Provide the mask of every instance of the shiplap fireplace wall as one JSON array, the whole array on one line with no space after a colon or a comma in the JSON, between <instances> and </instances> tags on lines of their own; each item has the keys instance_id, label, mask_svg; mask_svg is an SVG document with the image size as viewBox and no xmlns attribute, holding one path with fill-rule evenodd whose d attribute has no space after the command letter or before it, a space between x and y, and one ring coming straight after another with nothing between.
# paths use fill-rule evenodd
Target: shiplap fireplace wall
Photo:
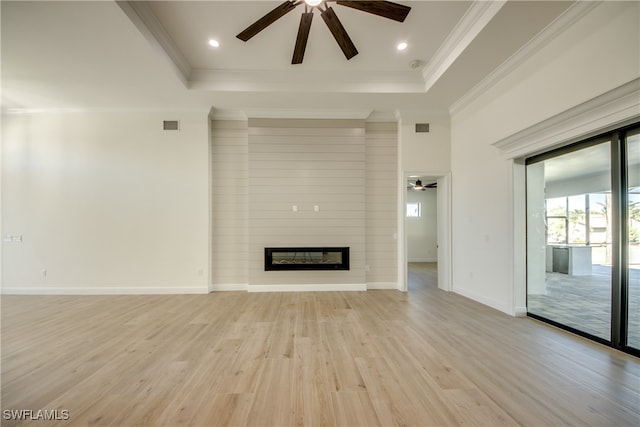
<instances>
[{"instance_id":1,"label":"shiplap fireplace wall","mask_svg":"<svg viewBox=\"0 0 640 427\"><path fill-rule=\"evenodd\" d=\"M257 291L300 290L364 290L368 288L397 288L397 243L395 239L397 219L397 126L395 122L368 122L364 120L250 119L246 121L234 120L212 120L211 133L212 234L211 239L212 269L211 290L229 289ZM350 269L338 271L264 271L264 247L300 247L350 247Z\"/></svg>"}]
</instances>

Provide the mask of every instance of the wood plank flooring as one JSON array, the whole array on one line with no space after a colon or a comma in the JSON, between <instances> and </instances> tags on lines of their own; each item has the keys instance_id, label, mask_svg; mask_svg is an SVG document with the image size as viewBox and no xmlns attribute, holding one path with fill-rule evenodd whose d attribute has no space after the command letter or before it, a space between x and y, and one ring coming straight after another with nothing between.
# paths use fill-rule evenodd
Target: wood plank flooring
<instances>
[{"instance_id":1,"label":"wood plank flooring","mask_svg":"<svg viewBox=\"0 0 640 427\"><path fill-rule=\"evenodd\" d=\"M137 426L356 426L640 426L640 360L526 318L513 318L459 296L437 290L435 265L411 265L409 293L392 291L291 293L222 292L205 295L114 296L2 296L1 398L2 425ZM56 421L30 420L20 422L6 419L6 410L68 410L69 419Z\"/></svg>"}]
</instances>

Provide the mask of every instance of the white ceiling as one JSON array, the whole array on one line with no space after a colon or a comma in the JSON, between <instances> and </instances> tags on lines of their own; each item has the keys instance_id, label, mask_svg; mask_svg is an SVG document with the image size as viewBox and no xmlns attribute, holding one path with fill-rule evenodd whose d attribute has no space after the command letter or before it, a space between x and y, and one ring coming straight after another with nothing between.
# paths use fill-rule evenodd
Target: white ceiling
<instances>
[{"instance_id":1,"label":"white ceiling","mask_svg":"<svg viewBox=\"0 0 640 427\"><path fill-rule=\"evenodd\" d=\"M208 110L212 107L221 114L264 110L328 115L363 114L393 114L399 111L445 110L565 11L574 2L568 1L397 1L412 8L405 22L400 23L334 4L333 7L360 53L348 62L318 15L314 18L303 65L290 65L302 5L245 43L234 36L282 1L235 1L175 1L135 2L87 1L59 2L1 1L2 69L2 103L5 110L21 111L60 110ZM207 45L208 38L217 38L222 45L216 50ZM410 47L404 52L395 51L398 41L407 41ZM416 69L408 66L414 59L422 62Z\"/></svg>"}]
</instances>

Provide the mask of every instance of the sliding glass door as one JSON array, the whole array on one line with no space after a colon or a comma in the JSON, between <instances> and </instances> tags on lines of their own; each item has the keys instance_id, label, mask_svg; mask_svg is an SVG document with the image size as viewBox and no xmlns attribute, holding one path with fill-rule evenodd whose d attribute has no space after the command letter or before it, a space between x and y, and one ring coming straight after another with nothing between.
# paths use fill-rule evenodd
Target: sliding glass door
<instances>
[{"instance_id":1,"label":"sliding glass door","mask_svg":"<svg viewBox=\"0 0 640 427\"><path fill-rule=\"evenodd\" d=\"M629 131L626 135L627 171L627 204L628 208L627 219L627 247L628 269L627 274L628 292L626 296L627 302L627 346L640 350L640 127Z\"/></svg>"},{"instance_id":2,"label":"sliding glass door","mask_svg":"<svg viewBox=\"0 0 640 427\"><path fill-rule=\"evenodd\" d=\"M529 315L606 344L631 351L640 348L640 129L623 128L598 137L527 159L527 303Z\"/></svg>"}]
</instances>

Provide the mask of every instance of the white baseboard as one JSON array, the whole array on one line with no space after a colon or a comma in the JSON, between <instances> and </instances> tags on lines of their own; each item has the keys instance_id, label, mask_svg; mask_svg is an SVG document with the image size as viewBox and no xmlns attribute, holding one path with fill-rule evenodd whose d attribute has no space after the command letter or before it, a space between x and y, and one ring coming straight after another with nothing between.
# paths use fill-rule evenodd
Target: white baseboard
<instances>
[{"instance_id":1,"label":"white baseboard","mask_svg":"<svg viewBox=\"0 0 640 427\"><path fill-rule=\"evenodd\" d=\"M12 287L2 288L2 295L145 295L168 294L206 294L210 291L205 287L82 287L22 287L16 288Z\"/></svg>"},{"instance_id":2,"label":"white baseboard","mask_svg":"<svg viewBox=\"0 0 640 427\"><path fill-rule=\"evenodd\" d=\"M398 283L396 282L369 282L371 283L367 283L367 289L370 290L398 290Z\"/></svg>"},{"instance_id":3,"label":"white baseboard","mask_svg":"<svg viewBox=\"0 0 640 427\"><path fill-rule=\"evenodd\" d=\"M249 286L247 283L241 283L239 284L214 284L210 285L209 289L211 292L226 291L247 291Z\"/></svg>"},{"instance_id":4,"label":"white baseboard","mask_svg":"<svg viewBox=\"0 0 640 427\"><path fill-rule=\"evenodd\" d=\"M515 307L514 310L514 316L517 317L526 317L528 311L526 306L522 307Z\"/></svg>"},{"instance_id":5,"label":"white baseboard","mask_svg":"<svg viewBox=\"0 0 640 427\"><path fill-rule=\"evenodd\" d=\"M307 292L330 291L367 291L367 284L270 284L268 285L249 285L247 290L250 292Z\"/></svg>"},{"instance_id":6,"label":"white baseboard","mask_svg":"<svg viewBox=\"0 0 640 427\"><path fill-rule=\"evenodd\" d=\"M453 292L495 309L504 313L511 315L510 311L506 308L504 303L500 301L496 300L492 298L488 298L483 295L470 290L461 288L454 285Z\"/></svg>"},{"instance_id":7,"label":"white baseboard","mask_svg":"<svg viewBox=\"0 0 640 427\"><path fill-rule=\"evenodd\" d=\"M408 262L413 263L433 263L437 262L437 258L410 258L409 257Z\"/></svg>"}]
</instances>

